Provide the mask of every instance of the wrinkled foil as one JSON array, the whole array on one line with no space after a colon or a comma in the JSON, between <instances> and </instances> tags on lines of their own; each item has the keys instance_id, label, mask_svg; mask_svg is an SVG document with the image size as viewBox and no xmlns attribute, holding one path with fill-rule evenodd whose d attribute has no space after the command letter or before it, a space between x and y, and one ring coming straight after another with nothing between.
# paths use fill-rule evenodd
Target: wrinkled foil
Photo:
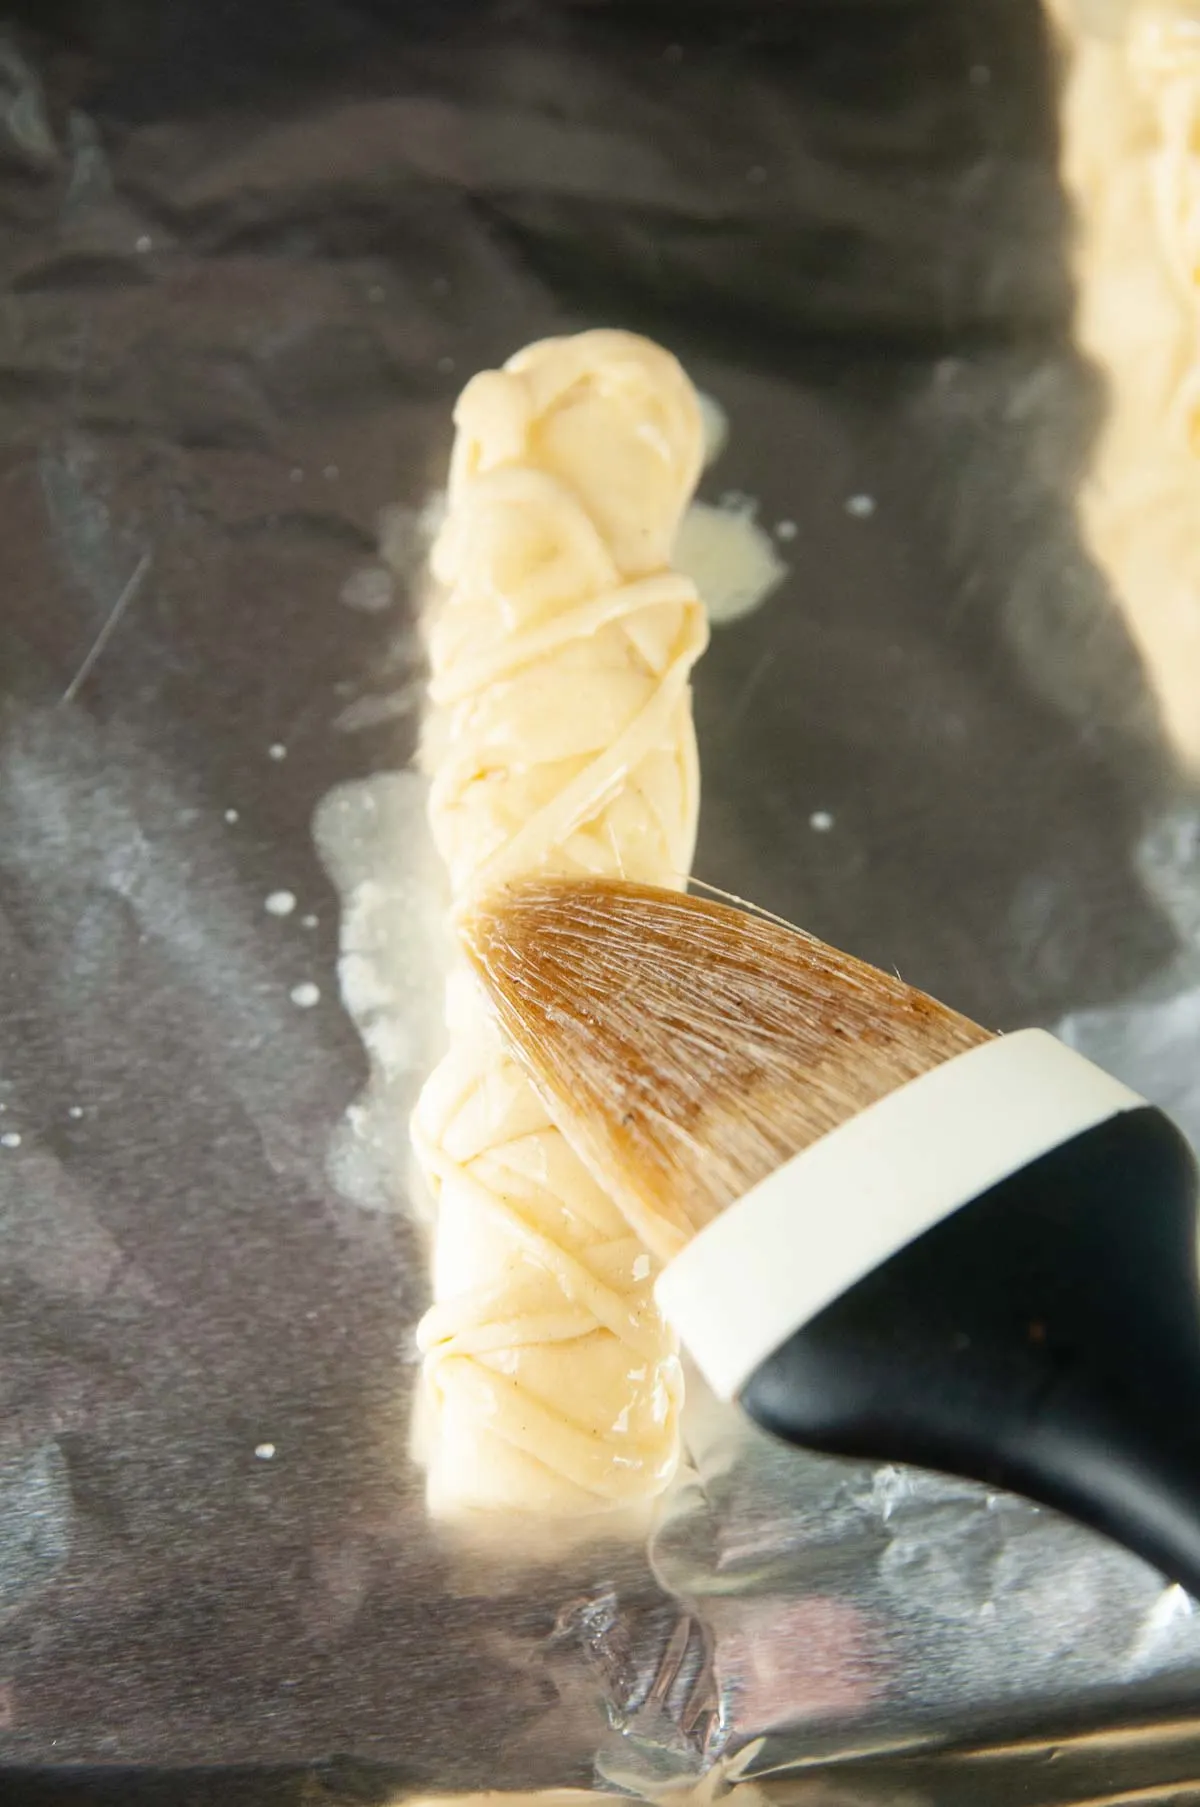
<instances>
[{"instance_id":1,"label":"wrinkled foil","mask_svg":"<svg viewBox=\"0 0 1200 1807\"><path fill-rule=\"evenodd\" d=\"M304 3L253 8L101 1L83 17L11 18L1 38L0 629L0 1763L236 1767L253 1776L343 1757L357 1790L609 1785L651 1795L730 1764L748 1776L796 1772L803 1801L1069 1800L1194 1778L1200 1622L1188 1597L1101 1540L1016 1500L920 1474L796 1456L691 1390L688 1466L646 1544L602 1528L554 1549L432 1527L408 1450L414 1324L425 1302L424 1235L411 1203L404 1117L437 1041L440 896L410 765L422 695L418 572L462 380L539 335L614 322L662 337L730 422L703 496L758 520L789 569L763 607L717 630L695 687L705 796L697 872L887 966L995 1027L1044 1022L1200 1131L1200 796L1161 739L1150 685L1072 509L1104 399L1103 376L1072 349L1068 210L1057 175L1055 52L1039 8L1005 0L667 6Z\"/></svg>"}]
</instances>

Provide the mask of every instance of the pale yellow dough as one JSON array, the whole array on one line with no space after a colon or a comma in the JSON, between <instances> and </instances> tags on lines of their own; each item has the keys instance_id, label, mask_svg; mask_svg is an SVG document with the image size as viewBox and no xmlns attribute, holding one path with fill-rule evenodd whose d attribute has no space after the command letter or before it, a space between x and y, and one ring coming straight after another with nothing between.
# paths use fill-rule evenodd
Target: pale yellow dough
<instances>
[{"instance_id":1,"label":"pale yellow dough","mask_svg":"<svg viewBox=\"0 0 1200 1807\"><path fill-rule=\"evenodd\" d=\"M695 393L675 359L653 344L623 332L597 331L532 346L469 384L458 402L446 517L431 558L438 594L428 618L431 708L425 741L432 831L457 905L499 881L534 871L598 873L682 886L692 859L698 804L698 772L688 676L707 639L704 614L693 583L669 569L671 547L702 466L703 428ZM432 1273L434 1303L418 1332L425 1363L419 1441L434 1510L507 1507L570 1513L641 1502L664 1488L677 1465L681 1380L676 1348L654 1305L649 1261L620 1214L573 1154L500 1042L475 982L461 969L448 985L449 1051L425 1087L414 1120L414 1144L436 1203Z\"/></svg>"},{"instance_id":2,"label":"pale yellow dough","mask_svg":"<svg viewBox=\"0 0 1200 1807\"><path fill-rule=\"evenodd\" d=\"M1062 174L1076 207L1077 335L1108 381L1108 409L1080 506L1088 546L1109 578L1156 694L1165 732L1185 761L1200 766L1200 4L1133 4L1123 30L1106 37L1075 30L1059 0L1068 63L1063 103Z\"/></svg>"}]
</instances>

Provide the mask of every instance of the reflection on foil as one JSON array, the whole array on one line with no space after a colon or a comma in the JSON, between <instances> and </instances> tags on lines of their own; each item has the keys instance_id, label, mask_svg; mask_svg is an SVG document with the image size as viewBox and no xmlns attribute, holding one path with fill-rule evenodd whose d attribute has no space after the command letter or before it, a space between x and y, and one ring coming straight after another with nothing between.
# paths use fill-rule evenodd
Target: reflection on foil
<instances>
[{"instance_id":1,"label":"reflection on foil","mask_svg":"<svg viewBox=\"0 0 1200 1807\"><path fill-rule=\"evenodd\" d=\"M69 1484L64 1460L57 1444L45 1444L35 1449L8 1454L0 1441L0 1616L18 1606L25 1594L48 1583L65 1562L70 1545L71 1516Z\"/></svg>"},{"instance_id":2,"label":"reflection on foil","mask_svg":"<svg viewBox=\"0 0 1200 1807\"><path fill-rule=\"evenodd\" d=\"M19 156L35 168L44 168L53 164L57 156L57 147L47 114L44 92L36 72L12 40L0 34L0 122L6 141Z\"/></svg>"}]
</instances>

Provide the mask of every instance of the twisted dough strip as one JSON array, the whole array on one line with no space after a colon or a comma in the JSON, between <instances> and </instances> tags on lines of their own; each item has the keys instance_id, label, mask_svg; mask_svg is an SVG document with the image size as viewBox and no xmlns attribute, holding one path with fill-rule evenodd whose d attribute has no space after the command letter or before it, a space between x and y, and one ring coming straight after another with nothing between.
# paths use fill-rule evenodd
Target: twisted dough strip
<instances>
[{"instance_id":1,"label":"twisted dough strip","mask_svg":"<svg viewBox=\"0 0 1200 1807\"><path fill-rule=\"evenodd\" d=\"M1071 59L1063 109L1063 174L1077 207L1077 335L1107 379L1107 412L1079 501L1080 522L1090 550L1113 587L1157 698L1162 725L1183 758L1200 767L1200 538L1197 533L1200 458L1200 5L1159 3L1132 9L1125 32L1105 38L1065 31Z\"/></svg>"},{"instance_id":2,"label":"twisted dough strip","mask_svg":"<svg viewBox=\"0 0 1200 1807\"><path fill-rule=\"evenodd\" d=\"M447 517L431 558L440 593L427 625L432 679L423 757L431 776L430 821L456 903L497 882L535 870L621 874L672 886L684 883L694 847L699 773L690 712L689 673L708 636L693 584L668 570L671 545L701 468L703 430L694 393L676 362L660 348L625 333L595 332L533 346L470 383L458 402ZM418 1333L425 1358L421 1439L433 1509L487 1506L586 1510L647 1499L667 1484L676 1463L680 1377L674 1345L654 1306L649 1258L550 1121L524 1075L507 1056L480 995L463 969L448 984L449 1051L425 1087L414 1120L414 1146L436 1201L431 1308Z\"/></svg>"}]
</instances>

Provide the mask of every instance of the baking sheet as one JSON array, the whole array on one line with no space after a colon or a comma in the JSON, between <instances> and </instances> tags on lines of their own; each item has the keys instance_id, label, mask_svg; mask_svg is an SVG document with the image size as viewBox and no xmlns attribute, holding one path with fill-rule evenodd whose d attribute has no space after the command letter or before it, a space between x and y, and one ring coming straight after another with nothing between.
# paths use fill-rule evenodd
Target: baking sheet
<instances>
[{"instance_id":1,"label":"baking sheet","mask_svg":"<svg viewBox=\"0 0 1200 1807\"><path fill-rule=\"evenodd\" d=\"M432 885L411 773L421 665L412 627L421 514L445 467L451 401L466 376L541 334L617 322L663 337L729 417L729 440L703 491L771 532L789 574L761 609L717 631L695 686L705 792L697 872L888 966L996 1027L1050 1022L1200 1131L1200 799L1160 737L1152 689L1106 582L1082 550L1072 505L1104 403L1103 378L1070 344L1069 213L1057 178L1056 67L1041 10L1014 0L672 5L100 4L11 17L0 48L2 146L0 761L0 1759L13 1765L252 1766L350 1759L356 1776L427 1789L605 1784L648 1790L740 1753L756 1770L840 1760L868 1800L861 1763L921 1746L1181 1716L1200 1681L1200 1630L1189 1602L1130 1559L1028 1507L936 1480L786 1456L693 1399L693 1459L648 1549L598 1537L551 1561L465 1551L429 1528L406 1443L422 1253L403 1194L403 1115L428 1044ZM980 1799L979 1772L945 1767L912 1798ZM1124 1776L1155 1779L1162 1742L1121 1745Z\"/></svg>"}]
</instances>

